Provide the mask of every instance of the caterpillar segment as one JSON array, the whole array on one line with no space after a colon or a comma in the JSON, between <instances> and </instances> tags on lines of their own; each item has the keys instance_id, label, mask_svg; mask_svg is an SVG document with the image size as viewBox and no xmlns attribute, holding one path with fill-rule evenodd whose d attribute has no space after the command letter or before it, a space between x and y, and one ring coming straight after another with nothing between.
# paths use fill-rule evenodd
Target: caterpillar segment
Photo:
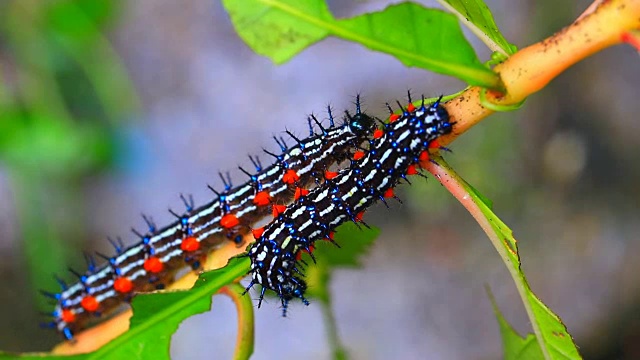
<instances>
[{"instance_id":1,"label":"caterpillar segment","mask_svg":"<svg viewBox=\"0 0 640 360\"><path fill-rule=\"evenodd\" d=\"M272 165L264 168L257 157L249 157L256 171L251 172L240 168L249 178L243 185L233 187L229 175L220 175L225 189L218 191L211 188L215 195L213 201L196 208L192 198L181 196L186 209L182 214L173 213L177 220L159 229L148 216L144 218L148 228L145 234L134 232L139 239L135 244L125 247L119 242L114 242L115 254L111 256L100 255L106 260L102 265L89 264L86 272L78 275L78 280L70 284L61 283L62 290L58 293L43 292L56 301L52 321L46 325L57 329L66 339L71 340L76 332L84 328L91 320L115 310L131 300L134 294L163 288L172 281L177 272L187 266L198 270L205 255L230 239L240 246L244 235L250 232L253 225L276 211L297 198L305 197L309 186L323 183L332 167L350 158L354 150L371 137L375 128L375 120L360 110L359 96L356 101L356 110L353 115L346 111L341 125L336 125L329 108L329 126L325 128L312 114L308 119L310 133L306 139L299 139L288 132L296 144L289 147L282 138L275 138L281 153L264 152L274 158Z\"/></svg>"}]
</instances>

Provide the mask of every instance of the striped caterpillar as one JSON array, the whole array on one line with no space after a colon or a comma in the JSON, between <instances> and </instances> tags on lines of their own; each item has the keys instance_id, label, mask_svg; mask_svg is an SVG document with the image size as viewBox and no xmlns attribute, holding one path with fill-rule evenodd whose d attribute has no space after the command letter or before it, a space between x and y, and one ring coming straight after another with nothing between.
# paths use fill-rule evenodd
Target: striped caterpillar
<instances>
[{"instance_id":1,"label":"striped caterpillar","mask_svg":"<svg viewBox=\"0 0 640 360\"><path fill-rule=\"evenodd\" d=\"M333 242L332 233L338 225L350 220L358 224L363 224L361 219L364 211L375 202L393 196L393 189L400 180L417 173L416 164L428 159L428 148L436 144L435 139L452 131L452 126L447 111L440 104L440 100L426 107L423 98L421 107L416 108L410 103L401 115L393 114L383 128L375 130L367 152L359 151L354 154L349 167L340 171L336 177L328 180L291 204L266 227L253 230L257 240L249 249L248 255L251 260L251 283L246 287L245 293L255 285L261 284L259 308L267 289L274 291L280 299L285 317L289 301L297 297L306 305L310 304L304 296L307 285L301 277L300 265L297 256L302 251L310 252L315 241L325 239Z\"/></svg>"},{"instance_id":2,"label":"striped caterpillar","mask_svg":"<svg viewBox=\"0 0 640 360\"><path fill-rule=\"evenodd\" d=\"M301 196L302 189L314 183L318 184L337 174L329 170L331 166L348 159L356 148L371 136L374 129L374 120L360 111L359 96L356 100L356 112L353 116L346 110L342 125L336 126L329 108L329 128L323 128L321 124L313 115L308 118L310 133L309 137L302 140L287 132L298 144L288 148L283 139L274 138L283 152L279 155L264 151L276 159L273 165L263 168L257 158L250 157L257 173L252 173L240 168L251 179L242 185L233 188L229 178L221 175L225 189L219 192L211 188L216 193L216 199L196 209L192 199L181 196L187 211L181 215L173 213L178 220L162 228L157 228L151 220L144 216L149 231L145 234L136 233L141 240L125 249L121 241L113 243L117 253L113 256L103 256L107 262L97 267L92 257L87 257L88 269L84 274L75 273L79 280L69 285L59 280L62 289L60 293L42 292L47 296L53 298L56 302L52 321L47 325L58 330L68 341L93 318L113 311L130 300L135 293L161 289L172 280L176 272L188 265L195 270L200 267L200 262L207 253L218 246L227 238L240 243L252 225L271 213L282 211L285 204ZM314 131L313 122L320 130L319 134Z\"/></svg>"}]
</instances>

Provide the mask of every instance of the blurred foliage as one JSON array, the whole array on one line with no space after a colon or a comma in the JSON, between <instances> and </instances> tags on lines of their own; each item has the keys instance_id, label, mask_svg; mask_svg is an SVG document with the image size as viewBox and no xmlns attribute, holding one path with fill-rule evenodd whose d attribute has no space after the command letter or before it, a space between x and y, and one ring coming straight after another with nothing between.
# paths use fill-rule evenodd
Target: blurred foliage
<instances>
[{"instance_id":1,"label":"blurred foliage","mask_svg":"<svg viewBox=\"0 0 640 360\"><path fill-rule=\"evenodd\" d=\"M67 257L67 249L77 249L69 243L82 241L82 179L111 165L114 159L115 125L135 115L139 107L137 96L120 60L104 33L118 11L119 1L68 0L56 1L16 0L0 2L0 163L10 179L18 221L18 235L21 239L27 271L33 288L55 289L51 273L64 273L72 258L77 259L76 250ZM46 306L38 295L36 302L42 307Z\"/></svg>"}]
</instances>

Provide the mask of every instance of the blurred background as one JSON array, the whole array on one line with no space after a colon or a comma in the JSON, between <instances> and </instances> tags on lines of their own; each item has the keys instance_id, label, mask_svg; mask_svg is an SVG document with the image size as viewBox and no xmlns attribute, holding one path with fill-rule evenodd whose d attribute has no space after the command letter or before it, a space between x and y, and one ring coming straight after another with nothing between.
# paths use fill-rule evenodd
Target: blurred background
<instances>
[{"instance_id":1,"label":"blurred background","mask_svg":"<svg viewBox=\"0 0 640 360\"><path fill-rule=\"evenodd\" d=\"M358 45L331 38L314 46L280 67L253 53L240 41L219 1L176 1L8 0L0 2L0 280L0 349L16 351L46 350L61 339L54 331L39 329L39 311L51 310L36 289L57 290L52 274L71 280L66 268L84 269L83 250L111 251L106 236L122 236L127 244L136 240L128 229L132 226L144 229L139 213L151 214L159 225L171 220L166 207L181 208L178 193L193 193L198 205L212 198L204 184L220 185L216 172L230 169L239 183L244 177L233 169L248 164L247 156L275 146L270 138L286 128L305 135L307 113L323 114L327 103L339 112L353 107L354 94L362 93L366 112L384 117L386 100L404 99L407 88L429 97L456 92L465 86L458 80L405 67L388 55L372 53ZM447 159L463 177L494 202L494 210L514 231L531 288L562 318L586 359L628 359L640 357L640 255L639 226L640 139L637 52L625 45L595 55L570 69L514 113L495 114L452 144ZM398 189L404 205L393 204L391 212L379 205L367 213L367 221L383 230L362 269L338 271L332 284L333 304L341 338L354 359L500 359L502 351L498 327L484 287L490 286L504 315L521 334L532 331L511 278L486 237L465 210L433 179ZM293 306L289 317L283 319L273 300L257 313L255 359L294 358L326 359L330 355L319 306ZM499 28L520 48L550 35L576 18L591 2L584 0L549 0L518 2L488 0ZM213 311L188 319L173 337L171 352L175 359L207 357L230 358L235 340L235 310L228 298L215 298ZM389 1L330 1L331 11L341 18L387 7ZM484 46L469 35L483 61L491 56Z\"/></svg>"}]
</instances>

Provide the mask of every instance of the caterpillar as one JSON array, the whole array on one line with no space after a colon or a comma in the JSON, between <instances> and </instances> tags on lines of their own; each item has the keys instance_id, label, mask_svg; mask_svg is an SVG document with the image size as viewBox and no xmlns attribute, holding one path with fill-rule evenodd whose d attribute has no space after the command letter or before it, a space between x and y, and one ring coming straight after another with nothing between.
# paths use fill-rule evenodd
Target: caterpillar
<instances>
[{"instance_id":1,"label":"caterpillar","mask_svg":"<svg viewBox=\"0 0 640 360\"><path fill-rule=\"evenodd\" d=\"M304 296L307 285L303 279L300 262L297 257L302 250L310 253L316 240L326 239L333 242L332 233L338 225L349 220L362 225L362 213L375 202L393 196L393 188L408 175L418 174L416 164L428 159L428 148L436 144L435 139L452 131L452 124L445 108L440 105L441 98L427 107L423 96L419 109L412 105L410 98L408 108L402 108L402 115L394 114L390 107L391 115L388 123L381 129L375 130L367 151L358 151L353 156L349 167L342 170L333 178L328 180L291 204L266 227L253 230L257 238L246 253L251 261L251 280L244 293L256 285L262 285L258 302L260 308L266 290L273 290L281 300L283 316L285 316L291 299L298 298L306 305L310 303Z\"/></svg>"},{"instance_id":2,"label":"caterpillar","mask_svg":"<svg viewBox=\"0 0 640 360\"><path fill-rule=\"evenodd\" d=\"M263 168L258 158L249 156L255 168L255 174L238 167L250 179L242 185L233 188L230 178L220 174L224 185L224 191L217 191L210 187L216 196L212 201L198 208L194 207L193 198L181 196L187 211L181 215L171 212L177 218L173 223L158 229L150 218L143 216L148 228L147 233L141 234L133 230L140 239L137 243L125 248L121 240L111 241L115 248L115 256L99 255L107 261L98 267L93 257L87 256L87 271L83 274L73 272L79 278L75 283L67 284L58 278L62 291L58 293L42 292L57 302L52 313L53 320L45 325L56 329L68 340L72 340L76 332L84 328L91 319L113 311L130 300L135 293L161 289L172 280L176 272L188 265L195 270L199 268L202 258L226 239L231 239L241 245L243 235L249 232L251 226L266 216L283 210L284 205L301 196L302 189L314 183L318 184L336 175L329 168L346 160L357 147L371 137L375 127L373 118L361 112L359 95L355 101L356 111L354 115L345 110L342 125L336 127L330 107L328 113L330 127L324 128L314 115L308 117L310 136L300 140L290 132L285 132L297 142L293 147L287 147L283 138L274 137L281 150L281 155L263 151L276 159L271 166ZM319 131L314 130L314 122Z\"/></svg>"}]
</instances>

